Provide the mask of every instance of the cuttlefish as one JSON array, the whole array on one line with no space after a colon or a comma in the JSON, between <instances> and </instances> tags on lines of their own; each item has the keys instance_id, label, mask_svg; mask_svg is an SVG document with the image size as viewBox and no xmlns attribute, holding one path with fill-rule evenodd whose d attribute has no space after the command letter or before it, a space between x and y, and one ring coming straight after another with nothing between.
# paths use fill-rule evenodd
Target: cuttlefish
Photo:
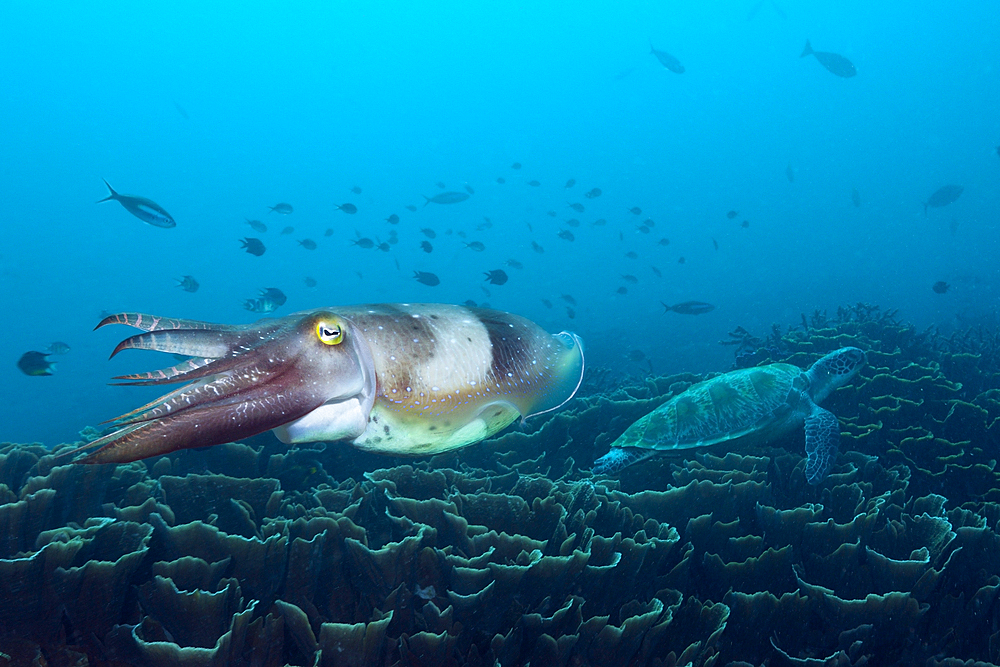
<instances>
[{"instance_id":1,"label":"cuttlefish","mask_svg":"<svg viewBox=\"0 0 1000 667\"><path fill-rule=\"evenodd\" d=\"M271 430L286 444L342 440L360 449L394 455L428 455L463 447L493 435L516 420L554 410L573 398L583 378L584 360L580 337L568 332L550 334L523 317L498 311L442 304L373 304L306 311L245 325L224 325L130 313L111 315L96 325L124 324L144 331L117 344L111 357L126 349L145 349L190 356L186 362L162 370L115 377L122 385L153 385L192 382L112 421L118 429L70 453L95 450L79 461L86 463L124 463L179 450L225 443Z\"/></svg>"}]
</instances>

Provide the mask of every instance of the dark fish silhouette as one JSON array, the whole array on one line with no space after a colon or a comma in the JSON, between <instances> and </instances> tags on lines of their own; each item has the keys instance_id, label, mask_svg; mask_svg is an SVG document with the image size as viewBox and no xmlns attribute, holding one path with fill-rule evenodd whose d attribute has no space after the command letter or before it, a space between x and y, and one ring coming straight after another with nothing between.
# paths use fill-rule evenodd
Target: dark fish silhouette
<instances>
[{"instance_id":1,"label":"dark fish silhouette","mask_svg":"<svg viewBox=\"0 0 1000 667\"><path fill-rule=\"evenodd\" d=\"M505 184L506 180L502 177L498 177L495 181L499 184Z\"/></svg>"},{"instance_id":2,"label":"dark fish silhouette","mask_svg":"<svg viewBox=\"0 0 1000 667\"><path fill-rule=\"evenodd\" d=\"M318 247L315 241L307 238L308 239L302 239L297 242L304 248L308 250L314 250Z\"/></svg>"},{"instance_id":3,"label":"dark fish silhouette","mask_svg":"<svg viewBox=\"0 0 1000 667\"><path fill-rule=\"evenodd\" d=\"M681 256L680 258L679 256L678 263L681 264L685 264L686 262L686 261L685 257Z\"/></svg>"},{"instance_id":4,"label":"dark fish silhouette","mask_svg":"<svg viewBox=\"0 0 1000 667\"><path fill-rule=\"evenodd\" d=\"M247 224L255 231L262 233L267 233L267 226L262 222L258 220L254 220L246 219Z\"/></svg>"},{"instance_id":5,"label":"dark fish silhouette","mask_svg":"<svg viewBox=\"0 0 1000 667\"><path fill-rule=\"evenodd\" d=\"M744 228L749 228L750 224L748 220L743 220L741 224L741 227Z\"/></svg>"},{"instance_id":6,"label":"dark fish silhouette","mask_svg":"<svg viewBox=\"0 0 1000 667\"><path fill-rule=\"evenodd\" d=\"M104 181L110 192L109 196L95 203L100 203L113 200L118 202L130 213L141 220L153 226L164 228L172 228L176 226L176 222L169 213L153 201L143 197L118 194L105 179Z\"/></svg>"},{"instance_id":7,"label":"dark fish silhouette","mask_svg":"<svg viewBox=\"0 0 1000 667\"><path fill-rule=\"evenodd\" d=\"M245 248L247 253L260 257L265 253L266 249L264 245L260 239L251 237L248 237L241 240L242 248Z\"/></svg>"},{"instance_id":8,"label":"dark fish silhouette","mask_svg":"<svg viewBox=\"0 0 1000 667\"><path fill-rule=\"evenodd\" d=\"M471 195L475 194L475 190L469 185L465 183L464 187L468 194Z\"/></svg>"},{"instance_id":9,"label":"dark fish silhouette","mask_svg":"<svg viewBox=\"0 0 1000 667\"><path fill-rule=\"evenodd\" d=\"M535 180L528 181L527 185L534 187L538 187L540 186L540 182L536 180Z\"/></svg>"},{"instance_id":10,"label":"dark fish silhouette","mask_svg":"<svg viewBox=\"0 0 1000 667\"><path fill-rule=\"evenodd\" d=\"M942 207L950 204L956 201L960 196L964 190L963 186L955 185L944 185L933 193L924 204L925 216L928 214L928 207Z\"/></svg>"},{"instance_id":11,"label":"dark fish silhouette","mask_svg":"<svg viewBox=\"0 0 1000 667\"><path fill-rule=\"evenodd\" d=\"M583 213L585 209L584 205L577 203L571 203L567 205L575 211L579 213Z\"/></svg>"},{"instance_id":12,"label":"dark fish silhouette","mask_svg":"<svg viewBox=\"0 0 1000 667\"><path fill-rule=\"evenodd\" d=\"M421 242L420 246L423 251L427 253L430 253L434 250L432 245L429 241L425 240Z\"/></svg>"},{"instance_id":13,"label":"dark fish silhouette","mask_svg":"<svg viewBox=\"0 0 1000 667\"><path fill-rule=\"evenodd\" d=\"M399 223L400 219L398 215L396 214L392 214L384 220L394 225Z\"/></svg>"},{"instance_id":14,"label":"dark fish silhouette","mask_svg":"<svg viewBox=\"0 0 1000 667\"><path fill-rule=\"evenodd\" d=\"M684 73L685 69L678 59L672 55L662 51L657 50L650 44L650 53L655 56L662 66L671 71L678 74Z\"/></svg>"},{"instance_id":15,"label":"dark fish silhouette","mask_svg":"<svg viewBox=\"0 0 1000 667\"><path fill-rule=\"evenodd\" d=\"M606 225L607 220L602 218L594 221L593 225L596 226L602 226Z\"/></svg>"},{"instance_id":16,"label":"dark fish silhouette","mask_svg":"<svg viewBox=\"0 0 1000 667\"><path fill-rule=\"evenodd\" d=\"M354 186L349 190L354 194L361 194L362 192L362 188L358 186Z\"/></svg>"},{"instance_id":17,"label":"dark fish silhouette","mask_svg":"<svg viewBox=\"0 0 1000 667\"><path fill-rule=\"evenodd\" d=\"M416 212L418 210L416 206L414 205L406 205L405 208L410 211L412 212Z\"/></svg>"},{"instance_id":18,"label":"dark fish silhouette","mask_svg":"<svg viewBox=\"0 0 1000 667\"><path fill-rule=\"evenodd\" d=\"M561 298L571 305L577 305L577 302L573 296L568 294L563 294L562 293Z\"/></svg>"},{"instance_id":19,"label":"dark fish silhouette","mask_svg":"<svg viewBox=\"0 0 1000 667\"><path fill-rule=\"evenodd\" d=\"M441 189L445 189L446 188L446 184L440 181L437 181L435 185Z\"/></svg>"},{"instance_id":20,"label":"dark fish silhouette","mask_svg":"<svg viewBox=\"0 0 1000 667\"><path fill-rule=\"evenodd\" d=\"M436 234L434 230L429 228L424 228L420 230L424 235L431 239L432 239L436 238Z\"/></svg>"},{"instance_id":21,"label":"dark fish silhouette","mask_svg":"<svg viewBox=\"0 0 1000 667\"><path fill-rule=\"evenodd\" d=\"M590 190L586 192L584 196L591 199L596 198L601 196L602 192L600 188L595 187Z\"/></svg>"},{"instance_id":22,"label":"dark fish silhouette","mask_svg":"<svg viewBox=\"0 0 1000 667\"><path fill-rule=\"evenodd\" d=\"M662 273L661 272L658 268L654 266L650 266L651 269L654 274L658 277L662 277Z\"/></svg>"},{"instance_id":23,"label":"dark fish silhouette","mask_svg":"<svg viewBox=\"0 0 1000 667\"><path fill-rule=\"evenodd\" d=\"M578 219L573 218L565 221L567 225L574 228L579 227L581 223Z\"/></svg>"},{"instance_id":24,"label":"dark fish silhouette","mask_svg":"<svg viewBox=\"0 0 1000 667\"><path fill-rule=\"evenodd\" d=\"M385 252L389 252L391 249L391 244L387 241L381 242L375 247L379 250Z\"/></svg>"},{"instance_id":25,"label":"dark fish silhouette","mask_svg":"<svg viewBox=\"0 0 1000 667\"><path fill-rule=\"evenodd\" d=\"M621 286L617 288L616 293L620 294L621 295L626 295L628 292L628 288L624 286Z\"/></svg>"},{"instance_id":26,"label":"dark fish silhouette","mask_svg":"<svg viewBox=\"0 0 1000 667\"><path fill-rule=\"evenodd\" d=\"M477 252L481 252L485 250L485 245L481 242L477 241L473 241L465 244L466 247L472 250Z\"/></svg>"},{"instance_id":27,"label":"dark fish silhouette","mask_svg":"<svg viewBox=\"0 0 1000 667\"><path fill-rule=\"evenodd\" d=\"M575 240L575 236L568 230L560 230L557 235L560 238L571 242Z\"/></svg>"},{"instance_id":28,"label":"dark fish silhouette","mask_svg":"<svg viewBox=\"0 0 1000 667\"><path fill-rule=\"evenodd\" d=\"M376 246L375 242L371 239L366 237L362 237L356 239L352 241L352 245L353 244L364 249L371 249Z\"/></svg>"},{"instance_id":29,"label":"dark fish silhouette","mask_svg":"<svg viewBox=\"0 0 1000 667\"><path fill-rule=\"evenodd\" d=\"M670 241L669 239L664 237L665 238L661 238L658 242L658 245L665 246L670 245Z\"/></svg>"},{"instance_id":30,"label":"dark fish silhouette","mask_svg":"<svg viewBox=\"0 0 1000 667\"><path fill-rule=\"evenodd\" d=\"M716 239L714 238L711 239L715 250L717 251L719 249L719 245Z\"/></svg>"},{"instance_id":31,"label":"dark fish silhouette","mask_svg":"<svg viewBox=\"0 0 1000 667\"><path fill-rule=\"evenodd\" d=\"M490 284L497 285L504 285L508 280L508 275L502 269L490 270L492 271L485 272L486 279Z\"/></svg>"},{"instance_id":32,"label":"dark fish silhouette","mask_svg":"<svg viewBox=\"0 0 1000 667\"><path fill-rule=\"evenodd\" d=\"M414 278L419 282L425 285L432 286L436 286L440 284L440 280L435 274L428 272L414 271Z\"/></svg>"},{"instance_id":33,"label":"dark fish silhouette","mask_svg":"<svg viewBox=\"0 0 1000 667\"><path fill-rule=\"evenodd\" d=\"M856 188L852 188L851 198L852 202L855 207L860 207L862 202L861 203L861 198L859 193Z\"/></svg>"},{"instance_id":34,"label":"dark fish silhouette","mask_svg":"<svg viewBox=\"0 0 1000 667\"><path fill-rule=\"evenodd\" d=\"M31 376L49 376L53 374L55 363L47 360L48 354L36 351L28 351L21 356L17 363L17 367L25 374Z\"/></svg>"},{"instance_id":35,"label":"dark fish silhouette","mask_svg":"<svg viewBox=\"0 0 1000 667\"><path fill-rule=\"evenodd\" d=\"M425 206L431 203L440 204L451 204L463 202L469 198L469 194L462 192L444 192L431 197L424 196L426 201L424 206Z\"/></svg>"},{"instance_id":36,"label":"dark fish silhouette","mask_svg":"<svg viewBox=\"0 0 1000 667\"><path fill-rule=\"evenodd\" d=\"M550 309L553 308L553 304L547 299L541 299L541 301L546 307Z\"/></svg>"},{"instance_id":37,"label":"dark fish silhouette","mask_svg":"<svg viewBox=\"0 0 1000 667\"><path fill-rule=\"evenodd\" d=\"M671 306L666 304L661 301L661 305L665 308L664 313L669 312L675 312L679 314L691 315L695 315L707 313L715 309L714 305L703 302L695 301L690 301L684 302Z\"/></svg>"},{"instance_id":38,"label":"dark fish silhouette","mask_svg":"<svg viewBox=\"0 0 1000 667\"><path fill-rule=\"evenodd\" d=\"M532 240L531 244L534 251L540 254L544 253L545 251L543 247L536 242Z\"/></svg>"},{"instance_id":39,"label":"dark fish silhouette","mask_svg":"<svg viewBox=\"0 0 1000 667\"><path fill-rule=\"evenodd\" d=\"M627 209L627 210L634 215L641 215L642 213L642 209L638 207L634 207Z\"/></svg>"},{"instance_id":40,"label":"dark fish silhouette","mask_svg":"<svg viewBox=\"0 0 1000 667\"><path fill-rule=\"evenodd\" d=\"M505 265L515 269L523 269L523 264L515 259L509 259L505 261Z\"/></svg>"},{"instance_id":41,"label":"dark fish silhouette","mask_svg":"<svg viewBox=\"0 0 1000 667\"><path fill-rule=\"evenodd\" d=\"M197 292L200 286L197 280L192 276L186 275L182 277L182 279L177 281L180 288L185 291L192 293Z\"/></svg>"},{"instance_id":42,"label":"dark fish silhouette","mask_svg":"<svg viewBox=\"0 0 1000 667\"><path fill-rule=\"evenodd\" d=\"M638 283L638 279L636 276L629 274L622 274L621 277L627 282L634 284Z\"/></svg>"},{"instance_id":43,"label":"dark fish silhouette","mask_svg":"<svg viewBox=\"0 0 1000 667\"><path fill-rule=\"evenodd\" d=\"M639 255L636 251L629 251L625 253L625 257L631 259L638 259Z\"/></svg>"},{"instance_id":44,"label":"dark fish silhouette","mask_svg":"<svg viewBox=\"0 0 1000 667\"><path fill-rule=\"evenodd\" d=\"M572 188L576 183L575 179L569 178L571 179L568 179L564 187L567 188Z\"/></svg>"},{"instance_id":45,"label":"dark fish silhouette","mask_svg":"<svg viewBox=\"0 0 1000 667\"><path fill-rule=\"evenodd\" d=\"M731 220L738 216L738 212L734 210L731 210L727 212L726 217Z\"/></svg>"},{"instance_id":46,"label":"dark fish silhouette","mask_svg":"<svg viewBox=\"0 0 1000 667\"><path fill-rule=\"evenodd\" d=\"M294 231L294 227L290 226L285 227L281 230L280 235L289 235L293 233Z\"/></svg>"},{"instance_id":47,"label":"dark fish silhouette","mask_svg":"<svg viewBox=\"0 0 1000 667\"><path fill-rule=\"evenodd\" d=\"M313 288L317 286L317 281L313 278L308 276L304 278L304 282L307 288Z\"/></svg>"},{"instance_id":48,"label":"dark fish silhouette","mask_svg":"<svg viewBox=\"0 0 1000 667\"><path fill-rule=\"evenodd\" d=\"M575 319L576 315L575 310L567 305L566 310L566 312L569 319Z\"/></svg>"},{"instance_id":49,"label":"dark fish silhouette","mask_svg":"<svg viewBox=\"0 0 1000 667\"><path fill-rule=\"evenodd\" d=\"M352 203L344 203L340 205L335 205L335 208L345 213L353 215L353 214L357 213L357 207Z\"/></svg>"},{"instance_id":50,"label":"dark fish silhouette","mask_svg":"<svg viewBox=\"0 0 1000 667\"><path fill-rule=\"evenodd\" d=\"M805 57L809 55L814 55L821 65L835 75L845 78L849 78L855 76L857 72L854 65L846 58L838 54L829 52L814 51L811 46L808 39L800 57Z\"/></svg>"},{"instance_id":51,"label":"dark fish silhouette","mask_svg":"<svg viewBox=\"0 0 1000 667\"><path fill-rule=\"evenodd\" d=\"M511 168L516 170L520 170L522 166L520 162L516 162L511 165Z\"/></svg>"},{"instance_id":52,"label":"dark fish silhouette","mask_svg":"<svg viewBox=\"0 0 1000 667\"><path fill-rule=\"evenodd\" d=\"M944 281L938 281L932 285L932 289L935 293L940 294L944 294L950 289L950 285Z\"/></svg>"},{"instance_id":53,"label":"dark fish silhouette","mask_svg":"<svg viewBox=\"0 0 1000 667\"><path fill-rule=\"evenodd\" d=\"M287 215L292 213L294 209L290 204L281 202L272 207L268 207L271 212Z\"/></svg>"},{"instance_id":54,"label":"dark fish silhouette","mask_svg":"<svg viewBox=\"0 0 1000 667\"><path fill-rule=\"evenodd\" d=\"M324 233L324 237L329 237L334 235L335 231L333 228L327 228Z\"/></svg>"}]
</instances>

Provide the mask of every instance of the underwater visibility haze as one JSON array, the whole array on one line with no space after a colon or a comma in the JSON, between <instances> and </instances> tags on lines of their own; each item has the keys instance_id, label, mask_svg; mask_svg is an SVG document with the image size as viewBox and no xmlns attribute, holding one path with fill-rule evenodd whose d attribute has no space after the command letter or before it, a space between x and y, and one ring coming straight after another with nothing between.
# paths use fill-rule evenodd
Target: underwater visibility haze
<instances>
[{"instance_id":1,"label":"underwater visibility haze","mask_svg":"<svg viewBox=\"0 0 1000 667\"><path fill-rule=\"evenodd\" d=\"M994 3L795 3L784 0L727 0L722 2L324 3L4 4L0 109L4 178L0 440L0 664L521 665L959 664L1000 662L996 581L1000 581L1000 279L997 220L1000 198L1000 9Z\"/></svg>"}]
</instances>

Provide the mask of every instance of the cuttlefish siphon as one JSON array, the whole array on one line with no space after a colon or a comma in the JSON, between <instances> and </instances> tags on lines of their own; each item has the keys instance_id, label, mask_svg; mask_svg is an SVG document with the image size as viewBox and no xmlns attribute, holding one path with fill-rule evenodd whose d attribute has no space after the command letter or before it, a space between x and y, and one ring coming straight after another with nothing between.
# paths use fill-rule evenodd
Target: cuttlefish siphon
<instances>
[{"instance_id":1,"label":"cuttlefish siphon","mask_svg":"<svg viewBox=\"0 0 1000 667\"><path fill-rule=\"evenodd\" d=\"M126 385L159 385L192 380L188 384L112 421L118 429L70 453L97 449L79 461L86 463L124 463L188 448L203 447L238 440L272 429L282 442L345 441L360 449L394 455L428 455L463 447L493 435L516 420L557 409L571 399L582 381L584 362L581 340L573 333L550 334L523 317L498 311L442 304L373 304L313 310L247 325L224 325L130 313L111 315L97 325L124 324L145 331L120 342L111 357L125 349L144 349L191 356L187 361L164 370L115 377Z\"/></svg>"}]
</instances>

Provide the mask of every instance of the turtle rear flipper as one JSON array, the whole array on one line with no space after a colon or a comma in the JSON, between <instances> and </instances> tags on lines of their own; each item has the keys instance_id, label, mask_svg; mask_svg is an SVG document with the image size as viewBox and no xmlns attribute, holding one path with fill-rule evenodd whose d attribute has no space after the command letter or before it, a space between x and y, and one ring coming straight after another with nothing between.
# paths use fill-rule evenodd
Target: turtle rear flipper
<instances>
[{"instance_id":1,"label":"turtle rear flipper","mask_svg":"<svg viewBox=\"0 0 1000 667\"><path fill-rule=\"evenodd\" d=\"M805 419L805 447L807 459L805 469L805 477L810 484L815 485L821 482L827 475L839 451L840 432L838 419L833 413L814 404L810 413Z\"/></svg>"},{"instance_id":2,"label":"turtle rear flipper","mask_svg":"<svg viewBox=\"0 0 1000 667\"><path fill-rule=\"evenodd\" d=\"M592 470L593 474L614 474L627 467L641 460L649 458L655 454L655 450L632 447L612 447L609 452L595 461Z\"/></svg>"}]
</instances>

